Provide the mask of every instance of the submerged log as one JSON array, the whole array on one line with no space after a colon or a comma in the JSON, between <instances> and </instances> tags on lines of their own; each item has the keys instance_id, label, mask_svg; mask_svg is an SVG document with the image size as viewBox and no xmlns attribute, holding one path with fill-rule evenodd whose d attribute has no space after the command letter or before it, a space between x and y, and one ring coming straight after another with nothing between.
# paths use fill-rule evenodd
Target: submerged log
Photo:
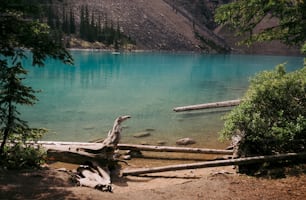
<instances>
[{"instance_id":1,"label":"submerged log","mask_svg":"<svg viewBox=\"0 0 306 200\"><path fill-rule=\"evenodd\" d=\"M241 100L237 99L239 100L233 100L218 102L209 103L193 105L178 107L174 108L173 111L178 112L188 111L204 109L217 108L225 107L229 107L236 106L240 104Z\"/></svg>"},{"instance_id":2,"label":"submerged log","mask_svg":"<svg viewBox=\"0 0 306 200\"><path fill-rule=\"evenodd\" d=\"M174 165L159 167L148 168L136 169L124 171L122 173L123 176L132 175L138 175L152 173L171 171L190 169L213 167L223 166L236 165L250 164L264 162L268 162L280 160L285 160L298 159L296 158L302 159L306 159L306 152L302 153L291 153L275 155L265 156L260 156L243 158L224 160L211 161L201 162L189 164L184 164Z\"/></svg>"}]
</instances>

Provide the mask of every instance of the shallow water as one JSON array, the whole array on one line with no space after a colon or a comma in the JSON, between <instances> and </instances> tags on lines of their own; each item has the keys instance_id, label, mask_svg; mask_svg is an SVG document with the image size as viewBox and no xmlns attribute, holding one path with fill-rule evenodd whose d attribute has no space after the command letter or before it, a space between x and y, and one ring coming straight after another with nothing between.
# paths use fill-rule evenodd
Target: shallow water
<instances>
[{"instance_id":1,"label":"shallow water","mask_svg":"<svg viewBox=\"0 0 306 200\"><path fill-rule=\"evenodd\" d=\"M48 60L44 68L33 68L28 64L29 75L26 81L35 89L43 91L38 94L39 102L33 107L21 108L23 118L29 121L32 127L43 127L49 129L48 134L42 139L49 140L74 141L87 141L105 137L115 118L121 115L130 114L132 118L125 122L122 137L122 142L144 143L155 144L159 141L164 141L169 145L173 145L178 138L185 137L192 137L198 141L196 146L214 147L219 144L217 140L218 136L217 132L221 129L223 123L220 117L227 112L217 110L176 113L171 110L175 107L180 106L241 98L248 86L249 77L263 70L274 68L277 64L287 62L288 72L302 66L303 58L299 57L267 56L225 55L180 54L164 53L124 53L117 55L111 53L84 51L72 51L75 62L75 66L66 66L57 61ZM133 138L134 133L149 131L152 136L144 138Z\"/></svg>"}]
</instances>

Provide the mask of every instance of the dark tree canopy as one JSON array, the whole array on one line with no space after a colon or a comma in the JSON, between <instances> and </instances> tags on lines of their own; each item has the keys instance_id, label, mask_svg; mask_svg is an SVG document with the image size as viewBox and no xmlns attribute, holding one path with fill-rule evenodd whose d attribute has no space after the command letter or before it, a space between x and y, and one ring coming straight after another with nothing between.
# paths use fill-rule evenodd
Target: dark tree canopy
<instances>
[{"instance_id":1,"label":"dark tree canopy","mask_svg":"<svg viewBox=\"0 0 306 200\"><path fill-rule=\"evenodd\" d=\"M215 17L217 23L222 24L228 24L236 30L238 35L242 35L249 34L249 37L243 43L250 44L256 41L264 41L279 40L288 45L304 45L306 40L306 6L305 1L301 0L281 0L283 1L275 0L238 0L222 6L218 8ZM258 33L254 33L253 31L257 24L259 24L262 20L269 18L274 18L278 19L279 23L263 30Z\"/></svg>"},{"instance_id":2,"label":"dark tree canopy","mask_svg":"<svg viewBox=\"0 0 306 200\"><path fill-rule=\"evenodd\" d=\"M48 57L61 60L66 63L72 63L72 58L61 43L54 38L50 29L46 24L40 23L38 19L40 11L39 4L39 0L2 0L0 6L0 25L1 23L0 32L0 55L11 58L14 60L22 58L25 56L25 50L29 50L32 52L33 60L33 65L43 65L44 60Z\"/></svg>"}]
</instances>

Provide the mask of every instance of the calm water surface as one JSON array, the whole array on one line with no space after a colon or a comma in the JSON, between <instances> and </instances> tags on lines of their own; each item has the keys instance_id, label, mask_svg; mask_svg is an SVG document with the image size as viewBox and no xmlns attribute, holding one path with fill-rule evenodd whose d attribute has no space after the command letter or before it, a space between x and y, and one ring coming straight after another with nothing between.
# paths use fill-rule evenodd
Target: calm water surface
<instances>
[{"instance_id":1,"label":"calm water surface","mask_svg":"<svg viewBox=\"0 0 306 200\"><path fill-rule=\"evenodd\" d=\"M173 145L178 138L185 137L191 137L198 140L197 146L214 147L218 144L218 132L222 127L223 121L219 118L227 112L201 111L182 113L176 113L171 110L175 107L180 106L241 98L248 86L249 78L262 70L273 69L276 64L287 62L287 70L292 71L302 66L303 58L299 57L229 55L174 54L166 53L123 53L119 55L102 52L77 51L72 53L75 60L75 66L67 66L52 60L48 60L44 68L35 68L28 65L29 74L27 83L37 90L43 90L37 95L40 101L33 107L22 108L22 115L34 127L43 127L49 129L48 134L42 139L49 140L74 141L87 141L99 138L104 138L111 127L115 118L121 115L129 114L133 117L124 123L122 142L144 143L155 144L159 141L165 141L169 145ZM132 136L136 133L143 132L148 130L152 133L150 137L138 139Z\"/></svg>"}]
</instances>

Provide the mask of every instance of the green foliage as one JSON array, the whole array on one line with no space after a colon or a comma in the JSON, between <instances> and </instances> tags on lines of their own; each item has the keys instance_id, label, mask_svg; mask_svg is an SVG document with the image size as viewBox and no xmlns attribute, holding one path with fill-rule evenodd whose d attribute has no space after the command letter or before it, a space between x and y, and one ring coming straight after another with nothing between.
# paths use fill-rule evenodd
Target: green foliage
<instances>
[{"instance_id":1,"label":"green foliage","mask_svg":"<svg viewBox=\"0 0 306 200\"><path fill-rule=\"evenodd\" d=\"M288 74L285 72L284 65L280 65L272 72L262 72L252 79L250 86L241 104L224 117L225 121L224 128L221 132L221 138L228 139L237 135L242 139L238 145L238 149L236 153L240 156L264 155L277 153L296 152L300 152L305 151L306 141L306 62L304 58L304 68ZM273 0L237 0L218 8L216 12L215 19L218 23L229 25L236 31L237 35L248 36L242 43L249 45L255 42L278 40L288 45L297 45L301 46L301 52L306 54L306 19L306 5L304 1L300 0L285 0L281 1ZM268 19L277 19L278 23L274 26L269 27L254 33L255 27L261 22ZM267 167L271 163L267 163L262 165L244 166L238 166L246 172L250 172L250 168L254 168L255 172L262 167Z\"/></svg>"},{"instance_id":2,"label":"green foliage","mask_svg":"<svg viewBox=\"0 0 306 200\"><path fill-rule=\"evenodd\" d=\"M11 134L10 141L10 145L5 146L4 151L1 157L0 165L7 169L30 168L39 168L45 162L46 154L45 150L39 145L35 142L47 131L43 129L25 129L19 131L18 134ZM30 143L26 141L33 141Z\"/></svg>"},{"instance_id":3,"label":"green foliage","mask_svg":"<svg viewBox=\"0 0 306 200\"><path fill-rule=\"evenodd\" d=\"M305 18L306 14L306 5L305 1L297 0L285 0L281 1L275 0L239 0L219 7L216 11L215 19L218 24L228 24L236 30L238 35L242 35L249 34L249 37L243 41L246 44L251 44L255 41L264 41L279 40L290 45L301 45L305 43L306 33L306 22ZM279 20L278 25L267 28L258 33L254 33L253 31L257 24L258 24L265 18L275 18Z\"/></svg>"},{"instance_id":4,"label":"green foliage","mask_svg":"<svg viewBox=\"0 0 306 200\"><path fill-rule=\"evenodd\" d=\"M224 117L225 121L224 128L221 132L222 139L228 139L235 135L240 135L243 139L240 144L238 153L242 156L261 155L267 155L276 153L297 152L305 151L306 143L306 67L290 73L286 73L284 69L284 65L278 65L274 71L265 71L260 73L255 77L251 81L250 87L246 93L241 104Z\"/></svg>"}]
</instances>

